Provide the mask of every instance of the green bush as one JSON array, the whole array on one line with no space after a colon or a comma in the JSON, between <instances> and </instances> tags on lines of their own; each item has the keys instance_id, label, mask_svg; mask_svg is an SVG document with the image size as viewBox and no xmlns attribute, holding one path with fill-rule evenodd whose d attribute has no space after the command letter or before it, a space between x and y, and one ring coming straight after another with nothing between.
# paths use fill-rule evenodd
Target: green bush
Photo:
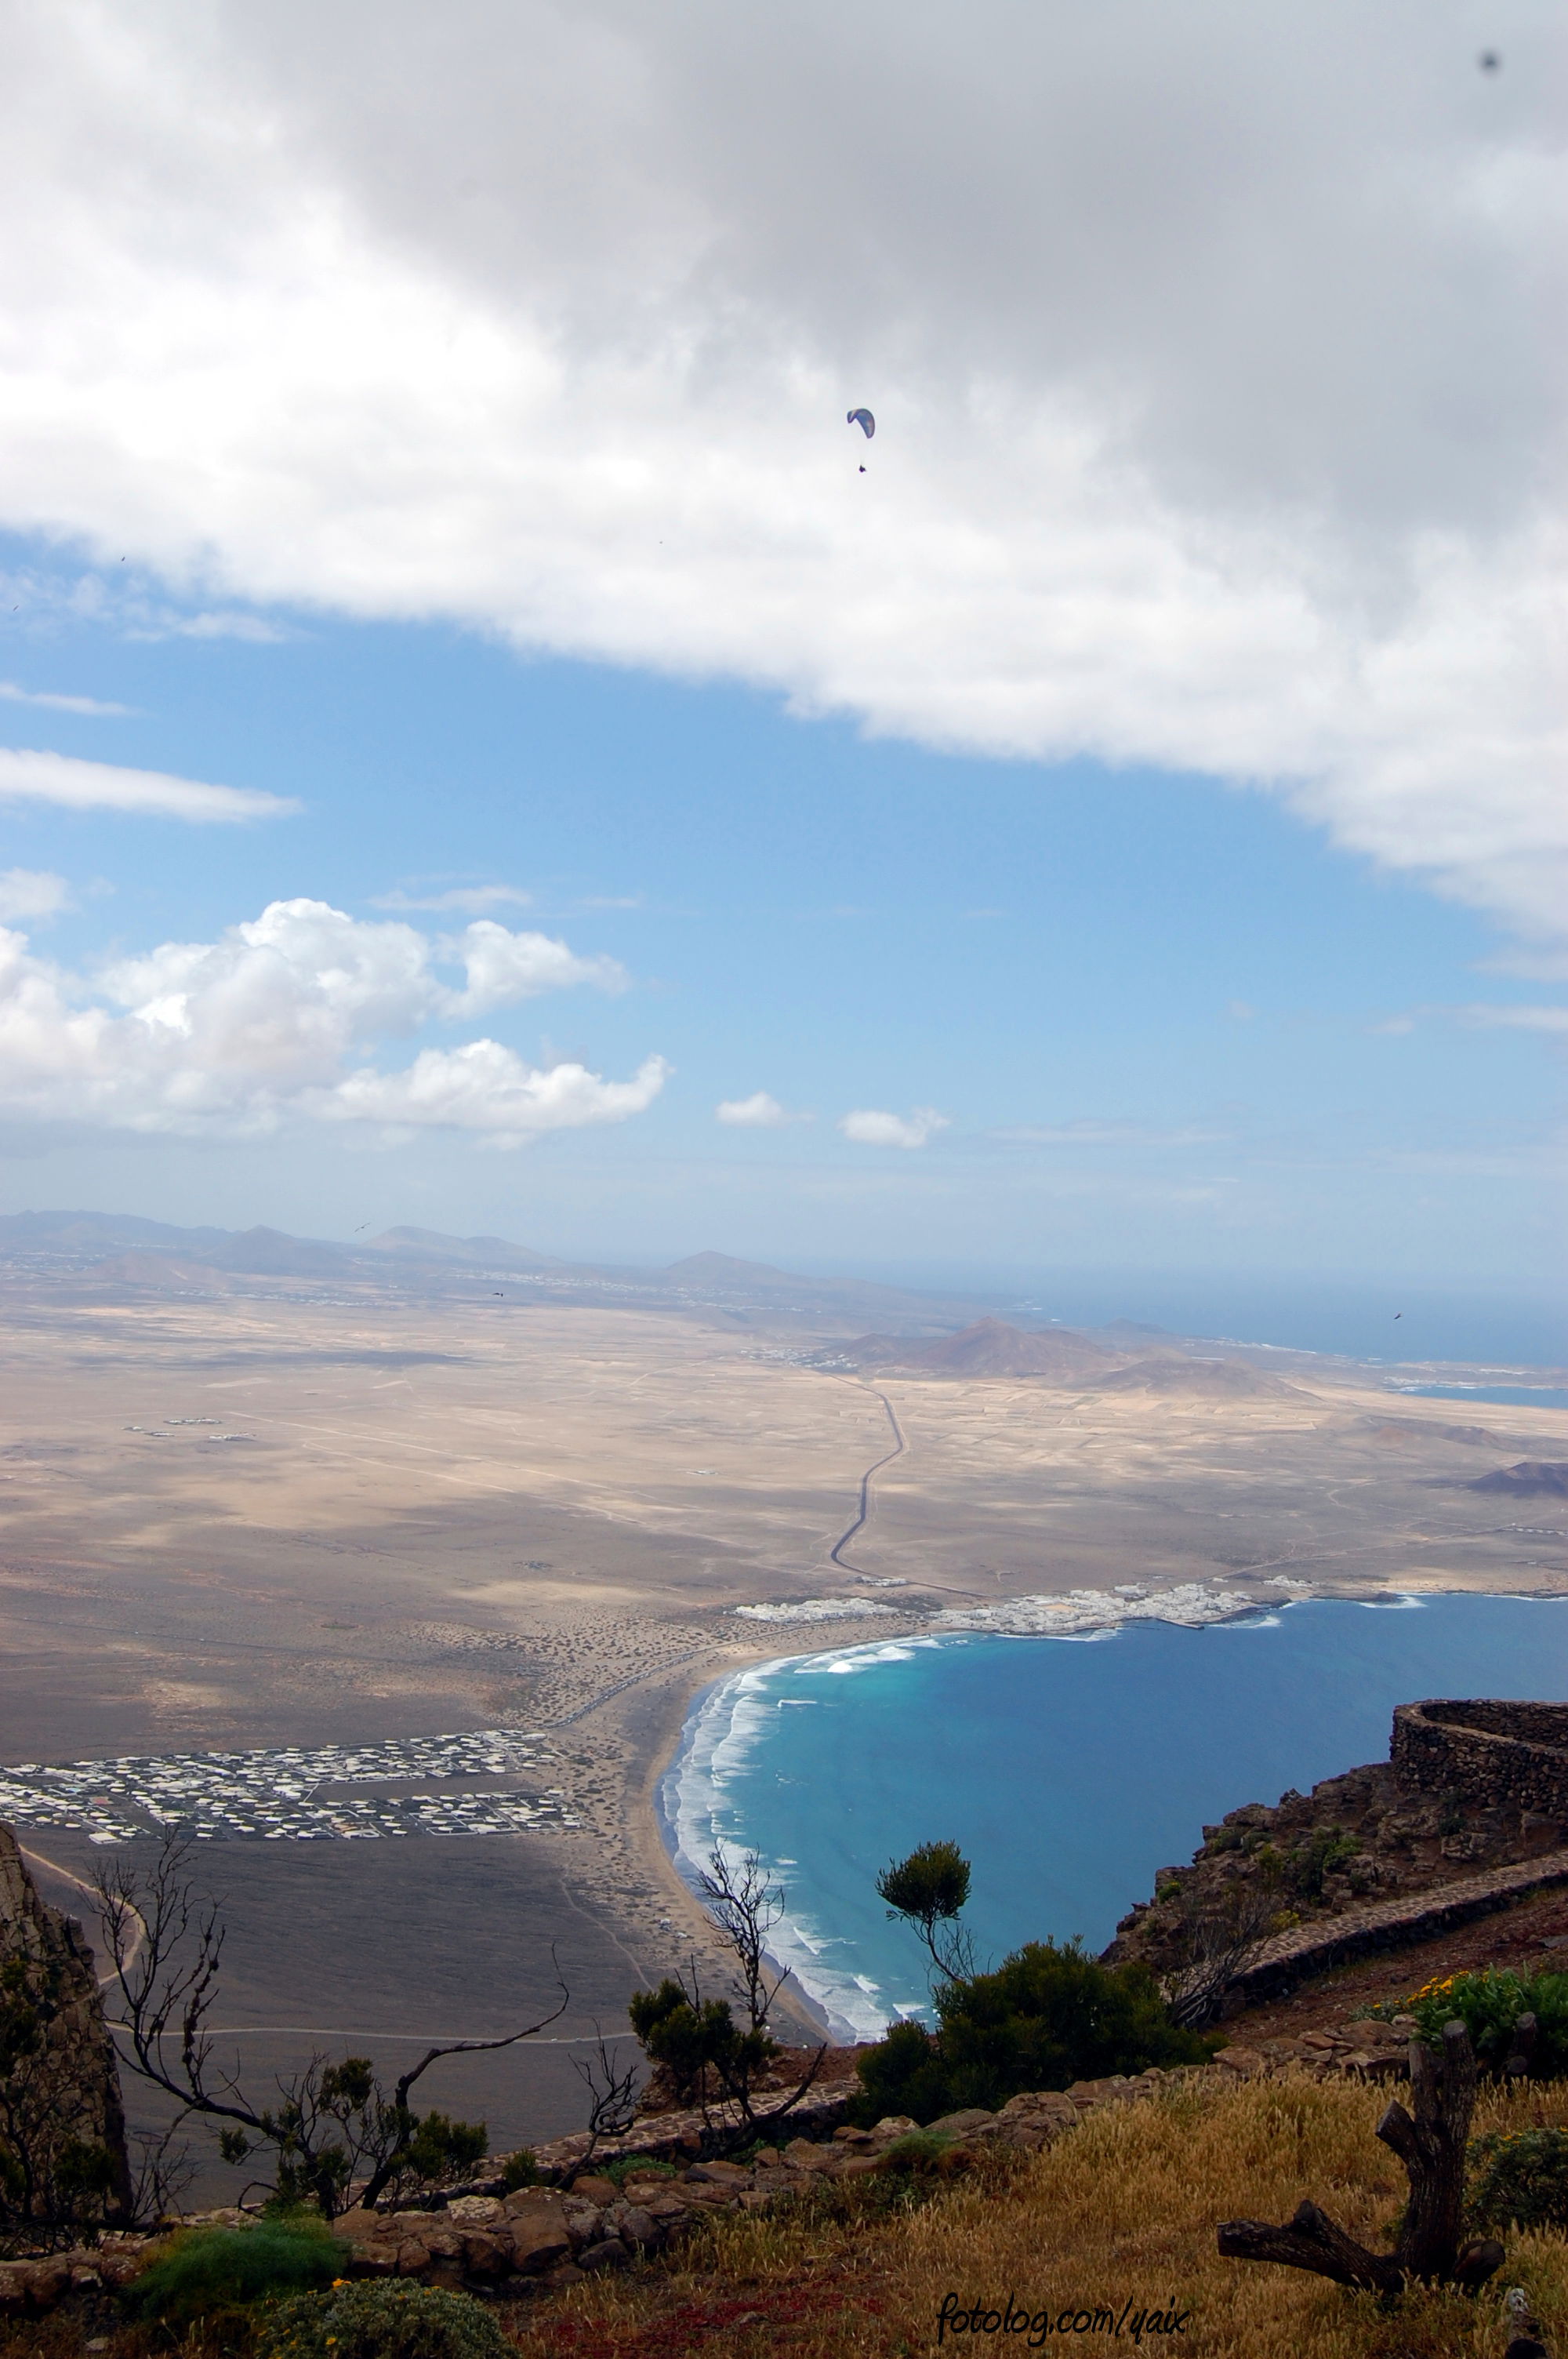
<instances>
[{"instance_id":1,"label":"green bush","mask_svg":"<svg viewBox=\"0 0 1568 2359\"><path fill-rule=\"evenodd\" d=\"M540 2183L540 2174L534 2150L524 2147L505 2158L501 2174L504 2191L511 2192Z\"/></svg>"},{"instance_id":2,"label":"green bush","mask_svg":"<svg viewBox=\"0 0 1568 2359\"><path fill-rule=\"evenodd\" d=\"M303 2295L278 2303L264 2320L256 2346L256 2359L515 2359L514 2347L503 2336L488 2310L470 2296L393 2281L341 2282L327 2291Z\"/></svg>"},{"instance_id":3,"label":"green bush","mask_svg":"<svg viewBox=\"0 0 1568 2359\"><path fill-rule=\"evenodd\" d=\"M1468 2156L1470 2170L1469 2212L1477 2231L1568 2229L1568 2131L1538 2127L1510 2134L1495 2133L1472 2141Z\"/></svg>"},{"instance_id":4,"label":"green bush","mask_svg":"<svg viewBox=\"0 0 1568 2359\"><path fill-rule=\"evenodd\" d=\"M241 2228L212 2226L178 2230L125 2291L125 2304L135 2316L180 2323L224 2313L255 2301L329 2284L343 2264L344 2247L316 2215L300 2214Z\"/></svg>"},{"instance_id":5,"label":"green bush","mask_svg":"<svg viewBox=\"0 0 1568 2359\"><path fill-rule=\"evenodd\" d=\"M1538 2028L1531 2070L1539 2077L1554 2078L1568 2074L1568 1974L1545 1973L1528 1978L1508 1970L1489 1969L1451 1976L1426 1984L1405 2003L1405 2010L1414 2017L1420 2037L1432 2047L1440 2047L1444 2024L1456 2018L1465 2022L1483 2070L1500 2071L1512 2049L1515 2024L1522 2014L1534 2013Z\"/></svg>"},{"instance_id":6,"label":"green bush","mask_svg":"<svg viewBox=\"0 0 1568 2359\"><path fill-rule=\"evenodd\" d=\"M922 2123L965 2107L996 2108L1024 2091L1065 2088L1076 2080L1207 2060L1212 2042L1173 2025L1151 1970L1138 1962L1107 1968L1075 1942L1026 1944L991 1973L953 1979L936 1989L937 2030L911 2022L900 2023L859 2061L862 2093L850 2102L850 2120L869 2125L887 2114L904 2114Z\"/></svg>"}]
</instances>

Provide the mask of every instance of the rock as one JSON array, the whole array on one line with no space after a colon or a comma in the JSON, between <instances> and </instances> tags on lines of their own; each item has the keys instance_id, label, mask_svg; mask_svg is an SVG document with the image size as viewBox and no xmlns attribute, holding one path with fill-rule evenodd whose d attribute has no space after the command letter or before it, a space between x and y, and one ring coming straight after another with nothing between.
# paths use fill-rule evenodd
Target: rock
<instances>
[{"instance_id":1,"label":"rock","mask_svg":"<svg viewBox=\"0 0 1568 2359\"><path fill-rule=\"evenodd\" d=\"M332 2234L356 2245L383 2234L388 2229L388 2221L381 2214L356 2206L339 2214L332 2223Z\"/></svg>"},{"instance_id":2,"label":"rock","mask_svg":"<svg viewBox=\"0 0 1568 2359\"><path fill-rule=\"evenodd\" d=\"M737 2189L752 2184L752 2173L745 2168L726 2160L716 2160L709 2162L694 2164L682 2175L687 2183L708 2182Z\"/></svg>"},{"instance_id":3,"label":"rock","mask_svg":"<svg viewBox=\"0 0 1568 2359\"><path fill-rule=\"evenodd\" d=\"M514 2266L514 2244L510 2233L498 2234L481 2225L462 2230L460 2238L463 2266L469 2275L484 2279L495 2279L513 2273Z\"/></svg>"},{"instance_id":4,"label":"rock","mask_svg":"<svg viewBox=\"0 0 1568 2359\"><path fill-rule=\"evenodd\" d=\"M871 2135L874 2139L888 2142L914 2132L920 2126L910 2116L883 2116L874 2125Z\"/></svg>"},{"instance_id":5,"label":"rock","mask_svg":"<svg viewBox=\"0 0 1568 2359\"><path fill-rule=\"evenodd\" d=\"M348 2271L355 2277L377 2277L394 2276L399 2273L399 2248L397 2245L384 2240L376 2242L359 2242L353 2247Z\"/></svg>"},{"instance_id":6,"label":"rock","mask_svg":"<svg viewBox=\"0 0 1568 2359\"><path fill-rule=\"evenodd\" d=\"M591 2205L578 2205L568 2200L565 2224L574 2251L602 2239L602 2208Z\"/></svg>"},{"instance_id":7,"label":"rock","mask_svg":"<svg viewBox=\"0 0 1568 2359\"><path fill-rule=\"evenodd\" d=\"M448 2205L445 2216L451 2223L465 2227L470 2225L481 2226L498 2224L505 2216L502 2201L494 2198L476 2196L456 2197Z\"/></svg>"},{"instance_id":8,"label":"rock","mask_svg":"<svg viewBox=\"0 0 1568 2359\"><path fill-rule=\"evenodd\" d=\"M620 2191L612 2180L592 2174L587 2174L572 2181L569 2190L570 2195L589 2201L601 2208L606 2204L617 2201Z\"/></svg>"},{"instance_id":9,"label":"rock","mask_svg":"<svg viewBox=\"0 0 1568 2359\"><path fill-rule=\"evenodd\" d=\"M967 2108L941 2116L928 2125L929 2133L972 2144L995 2135L999 2125L997 2114L982 2108Z\"/></svg>"},{"instance_id":10,"label":"rock","mask_svg":"<svg viewBox=\"0 0 1568 2359\"><path fill-rule=\"evenodd\" d=\"M504 2200L503 2207L516 2269L520 2274L535 2275L570 2257L572 2249L566 2202L560 2195L550 2190L522 2190Z\"/></svg>"},{"instance_id":11,"label":"rock","mask_svg":"<svg viewBox=\"0 0 1568 2359\"><path fill-rule=\"evenodd\" d=\"M629 2259L627 2248L618 2238L611 2237L585 2248L577 2256L577 2269L584 2275L626 2267Z\"/></svg>"},{"instance_id":12,"label":"rock","mask_svg":"<svg viewBox=\"0 0 1568 2359\"><path fill-rule=\"evenodd\" d=\"M1267 2059L1258 2050L1237 2043L1217 2050L1214 2061L1227 2071L1244 2078L1257 2077L1267 2070Z\"/></svg>"},{"instance_id":13,"label":"rock","mask_svg":"<svg viewBox=\"0 0 1568 2359\"><path fill-rule=\"evenodd\" d=\"M657 2250L665 2241L665 2229L650 2212L639 2205L622 2203L605 2212L606 2229L612 2227L622 2240L638 2250Z\"/></svg>"},{"instance_id":14,"label":"rock","mask_svg":"<svg viewBox=\"0 0 1568 2359\"><path fill-rule=\"evenodd\" d=\"M998 2114L998 2142L1023 2150L1038 2150L1077 2124L1079 2111L1062 2092L1026 2093L1009 2101Z\"/></svg>"},{"instance_id":15,"label":"rock","mask_svg":"<svg viewBox=\"0 0 1568 2359\"><path fill-rule=\"evenodd\" d=\"M813 2144L803 2137L796 2136L784 2150L789 2163L798 2169L821 2171L828 2168L834 2158L834 2149L829 2146Z\"/></svg>"}]
</instances>

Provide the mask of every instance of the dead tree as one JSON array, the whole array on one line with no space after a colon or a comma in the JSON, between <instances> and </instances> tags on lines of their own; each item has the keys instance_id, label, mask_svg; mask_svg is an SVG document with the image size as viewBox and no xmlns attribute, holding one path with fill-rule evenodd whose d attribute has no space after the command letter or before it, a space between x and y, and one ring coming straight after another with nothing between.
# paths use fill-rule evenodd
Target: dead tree
<instances>
[{"instance_id":1,"label":"dead tree","mask_svg":"<svg viewBox=\"0 0 1568 2359\"><path fill-rule=\"evenodd\" d=\"M207 2023L217 1998L224 1929L218 1903L197 1899L189 1875L190 1843L179 1834L169 1838L145 1875L118 1862L102 1871L97 1885L102 1921L120 2006L121 2060L132 2073L172 2098L178 2109L176 2126L195 2116L215 2126L223 2160L238 2165L254 2152L269 2150L275 2171L272 2193L286 2200L312 2201L330 2218L351 2198L369 2207L388 2186L437 2176L485 2152L484 2125L453 2122L435 2111L419 2115L410 2102L414 2088L432 2064L448 2055L503 2049L534 2036L562 2014L569 2001L563 1983L558 2004L538 2022L509 2035L435 2044L387 2090L364 2058L313 2056L302 2072L276 2082L277 2101L262 2102L220 2060Z\"/></svg>"},{"instance_id":2,"label":"dead tree","mask_svg":"<svg viewBox=\"0 0 1568 2359\"><path fill-rule=\"evenodd\" d=\"M1291 2220L1278 2226L1253 2221L1235 2221L1218 2227L1218 2246L1221 2256L1304 2269L1350 2287L1393 2297L1411 2280L1455 2284L1474 2291L1501 2266L1505 2249L1493 2239L1461 2245L1466 2148L1476 2089L1476 2061L1465 2024L1454 2019L1444 2027L1441 2055L1417 2038L1410 2046L1410 2068L1414 2116L1400 2102L1390 2103L1375 2134L1400 2158L1410 2180L1410 2195L1398 2243L1391 2254L1376 2254L1359 2244L1310 2201L1303 2201Z\"/></svg>"},{"instance_id":3,"label":"dead tree","mask_svg":"<svg viewBox=\"0 0 1568 2359\"><path fill-rule=\"evenodd\" d=\"M707 1910L738 1961L750 2025L753 2031L765 2031L772 2006L792 1970L783 1969L770 1981L766 1938L784 1912L785 1895L782 1887L770 1884L756 1851L748 1852L735 1866L719 1846L710 1854L708 1870L698 1874L697 1881Z\"/></svg>"},{"instance_id":4,"label":"dead tree","mask_svg":"<svg viewBox=\"0 0 1568 2359\"><path fill-rule=\"evenodd\" d=\"M1277 1896L1263 1883L1235 1878L1219 1901L1205 1906L1188 1895L1183 1944L1183 1962L1163 1987L1171 2019L1184 2029L1203 2029L1219 2019L1227 1992L1254 1959L1274 1928L1278 1908Z\"/></svg>"}]
</instances>

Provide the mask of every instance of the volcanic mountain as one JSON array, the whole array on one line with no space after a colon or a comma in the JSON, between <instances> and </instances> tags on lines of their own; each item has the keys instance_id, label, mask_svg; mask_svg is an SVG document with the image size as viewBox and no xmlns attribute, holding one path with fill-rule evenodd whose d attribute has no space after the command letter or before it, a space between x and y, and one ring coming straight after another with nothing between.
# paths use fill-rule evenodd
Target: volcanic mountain
<instances>
[{"instance_id":1,"label":"volcanic mountain","mask_svg":"<svg viewBox=\"0 0 1568 2359\"><path fill-rule=\"evenodd\" d=\"M1543 1495L1568 1498L1568 1462L1525 1461L1506 1469L1498 1470L1465 1484L1464 1487L1477 1492L1517 1495Z\"/></svg>"},{"instance_id":2,"label":"volcanic mountain","mask_svg":"<svg viewBox=\"0 0 1568 2359\"><path fill-rule=\"evenodd\" d=\"M1189 1397L1233 1398L1245 1397L1308 1397L1297 1388L1239 1360L1186 1358L1173 1354L1134 1363L1096 1380L1096 1390L1136 1391Z\"/></svg>"},{"instance_id":3,"label":"volcanic mountain","mask_svg":"<svg viewBox=\"0 0 1568 2359\"><path fill-rule=\"evenodd\" d=\"M983 1318L955 1334L921 1341L871 1333L842 1346L843 1356L862 1367L959 1377L1033 1377L1066 1385L1098 1379L1098 1372L1114 1364L1116 1355L1079 1333L1065 1330L1024 1332L995 1318Z\"/></svg>"}]
</instances>

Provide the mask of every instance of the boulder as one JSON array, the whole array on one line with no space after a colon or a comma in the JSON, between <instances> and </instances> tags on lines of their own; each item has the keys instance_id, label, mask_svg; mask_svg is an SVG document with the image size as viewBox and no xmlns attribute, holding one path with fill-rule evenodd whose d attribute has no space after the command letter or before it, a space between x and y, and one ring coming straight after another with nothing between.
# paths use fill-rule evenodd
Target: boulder
<instances>
[{"instance_id":1,"label":"boulder","mask_svg":"<svg viewBox=\"0 0 1568 2359\"><path fill-rule=\"evenodd\" d=\"M600 2208L617 2200L620 2191L612 2180L592 2174L586 2174L572 2180L568 2192L572 2198L589 2202Z\"/></svg>"},{"instance_id":2,"label":"boulder","mask_svg":"<svg viewBox=\"0 0 1568 2359\"><path fill-rule=\"evenodd\" d=\"M583 2273L589 2274L626 2267L630 2256L626 2246L617 2237L611 2237L585 2248L577 2256L577 2267Z\"/></svg>"},{"instance_id":3,"label":"boulder","mask_svg":"<svg viewBox=\"0 0 1568 2359\"><path fill-rule=\"evenodd\" d=\"M572 2249L566 2204L562 2197L549 2190L524 2190L505 2199L504 2206L517 2272L534 2276L571 2257Z\"/></svg>"},{"instance_id":4,"label":"boulder","mask_svg":"<svg viewBox=\"0 0 1568 2359\"><path fill-rule=\"evenodd\" d=\"M998 2115L987 2109L971 2107L958 2110L938 2118L927 2125L930 2133L970 2144L994 2136L999 2127Z\"/></svg>"}]
</instances>

